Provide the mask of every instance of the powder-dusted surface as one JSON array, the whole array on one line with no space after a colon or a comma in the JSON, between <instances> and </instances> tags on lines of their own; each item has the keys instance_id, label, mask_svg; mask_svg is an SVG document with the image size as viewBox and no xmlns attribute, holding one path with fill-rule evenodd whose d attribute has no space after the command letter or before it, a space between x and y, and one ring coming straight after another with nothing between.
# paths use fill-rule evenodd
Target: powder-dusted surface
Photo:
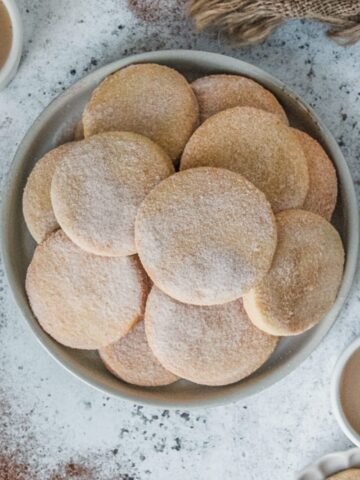
<instances>
[{"instance_id":1,"label":"powder-dusted surface","mask_svg":"<svg viewBox=\"0 0 360 480\"><path fill-rule=\"evenodd\" d=\"M134 239L134 222L139 205L154 186L174 172L173 164L167 154L157 145L146 137L127 132L109 132L94 136L73 144L73 148L67 151L60 165L56 168L51 187L51 197L55 215L60 225L67 235L80 247L91 253L108 256L120 256L136 254Z\"/></svg>"},{"instance_id":2,"label":"powder-dusted surface","mask_svg":"<svg viewBox=\"0 0 360 480\"><path fill-rule=\"evenodd\" d=\"M351 426L360 434L360 347L350 358L343 372L341 382L341 402L343 410Z\"/></svg>"},{"instance_id":3,"label":"powder-dusted surface","mask_svg":"<svg viewBox=\"0 0 360 480\"><path fill-rule=\"evenodd\" d=\"M139 22L154 23L162 22L165 20L169 22L177 22L185 18L185 10L186 0L127 0L129 8Z\"/></svg>"},{"instance_id":4,"label":"powder-dusted surface","mask_svg":"<svg viewBox=\"0 0 360 480\"><path fill-rule=\"evenodd\" d=\"M270 267L276 244L276 226L270 206L264 195L242 176L224 169L214 168L197 168L178 173L165 180L151 191L139 208L135 226L135 240L138 253L146 271L155 284L169 295L182 302L200 305L210 305L228 302L238 298L263 277Z\"/></svg>"},{"instance_id":5,"label":"powder-dusted surface","mask_svg":"<svg viewBox=\"0 0 360 480\"><path fill-rule=\"evenodd\" d=\"M34 239L40 244L48 234L56 230L59 226L54 214L51 202L50 193L51 182L56 166L62 159L67 151L73 147L71 143L61 146L49 152L37 162L28 179L24 190L23 201L23 212L26 223Z\"/></svg>"},{"instance_id":6,"label":"powder-dusted surface","mask_svg":"<svg viewBox=\"0 0 360 480\"><path fill-rule=\"evenodd\" d=\"M332 476L328 477L328 480L360 480L360 469L350 469L345 471L344 471Z\"/></svg>"},{"instance_id":7,"label":"powder-dusted surface","mask_svg":"<svg viewBox=\"0 0 360 480\"><path fill-rule=\"evenodd\" d=\"M75 245L60 230L50 236L47 240L37 247L27 273L26 287L31 307L44 330L61 343L74 348L93 349L99 348L115 341L127 333L143 313L148 288L147 279L136 256L126 257L104 257L88 254Z\"/></svg>"},{"instance_id":8,"label":"powder-dusted surface","mask_svg":"<svg viewBox=\"0 0 360 480\"><path fill-rule=\"evenodd\" d=\"M177 380L176 376L169 372L162 366L154 355L149 347L145 332L144 321L139 321L131 330L127 335L116 342L99 350L99 353L105 365L111 373L123 380L132 384L151 387L171 384Z\"/></svg>"},{"instance_id":9,"label":"powder-dusted surface","mask_svg":"<svg viewBox=\"0 0 360 480\"><path fill-rule=\"evenodd\" d=\"M344 252L340 236L333 226L317 214L301 210L290 210L279 213L276 217L278 233L278 242L273 262L270 271L251 291L244 296L244 303L246 311L255 325L267 332L276 335L290 335L302 333L318 323L328 311L334 302L343 275Z\"/></svg>"},{"instance_id":10,"label":"powder-dusted surface","mask_svg":"<svg viewBox=\"0 0 360 480\"><path fill-rule=\"evenodd\" d=\"M85 109L83 116L84 133L86 137L98 133L111 130L119 130L130 131L142 134L152 139L162 147L175 160L179 157L188 139L198 124L198 106L196 98L190 86L184 77L175 70L165 66L150 64L129 66L111 75L101 83L95 91Z\"/></svg>"},{"instance_id":11,"label":"powder-dusted surface","mask_svg":"<svg viewBox=\"0 0 360 480\"><path fill-rule=\"evenodd\" d=\"M248 78L236 75L219 75L202 76L191 84L198 101L201 121L205 121L209 117L223 110L239 106L244 106L258 108L275 114L286 124L288 124L288 120L284 110L274 95L256 82Z\"/></svg>"},{"instance_id":12,"label":"powder-dusted surface","mask_svg":"<svg viewBox=\"0 0 360 480\"><path fill-rule=\"evenodd\" d=\"M135 405L128 401L109 397L80 382L50 358L32 334L14 303L0 266L0 400L9 400L9 409L0 409L0 447L17 448L16 462L30 463L37 480L49 480L57 465L65 480L65 466L69 463L83 464L94 473L85 480L174 480L218 480L224 476L229 480L289 480L298 471L324 454L351 448L351 443L342 432L331 411L329 383L336 360L344 348L360 334L359 269L354 287L336 323L311 356L290 375L260 394L227 406L214 408L172 409ZM356 191L360 194L359 137L359 66L360 44L343 49L327 39L321 25L309 22L290 22L279 29L262 45L245 48L235 47L218 35L195 34L190 22L164 14L152 24L134 17L128 8L126 0L47 0L17 0L25 26L24 56L19 72L7 89L0 93L0 191L3 199L7 171L19 142L37 116L50 101L74 82L102 65L132 53L170 48L192 48L227 54L259 66L283 81L312 106L339 142L356 184ZM172 11L177 1L160 0ZM142 1L153 5L153 0Z\"/></svg>"},{"instance_id":13,"label":"powder-dusted surface","mask_svg":"<svg viewBox=\"0 0 360 480\"><path fill-rule=\"evenodd\" d=\"M241 299L223 305L203 306L187 305L172 299L155 287L153 287L148 298L145 315L145 328L149 343L154 353L166 368L179 376L200 384L216 386L230 384L245 378L259 368L272 354L277 344L278 339L263 332L252 325L245 311Z\"/></svg>"},{"instance_id":14,"label":"powder-dusted surface","mask_svg":"<svg viewBox=\"0 0 360 480\"><path fill-rule=\"evenodd\" d=\"M320 144L306 133L299 130L293 129L293 130L301 144L307 161L309 173L309 190L302 208L318 214L330 221L336 205L337 195L337 182L336 171L332 162Z\"/></svg>"},{"instance_id":15,"label":"powder-dusted surface","mask_svg":"<svg viewBox=\"0 0 360 480\"><path fill-rule=\"evenodd\" d=\"M202 124L195 132L186 146L181 159L181 170L202 166L206 166L227 168L243 175L256 186L265 193L275 212L290 208L297 208L302 206L308 190L309 182L307 163L299 142L291 130L276 115L250 107L236 107L215 114Z\"/></svg>"}]
</instances>

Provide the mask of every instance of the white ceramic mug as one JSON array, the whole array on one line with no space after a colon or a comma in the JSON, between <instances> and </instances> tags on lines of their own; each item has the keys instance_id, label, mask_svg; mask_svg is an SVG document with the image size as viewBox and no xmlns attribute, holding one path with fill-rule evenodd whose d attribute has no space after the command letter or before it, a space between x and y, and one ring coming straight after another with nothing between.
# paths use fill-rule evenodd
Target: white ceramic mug
<instances>
[{"instance_id":1,"label":"white ceramic mug","mask_svg":"<svg viewBox=\"0 0 360 480\"><path fill-rule=\"evenodd\" d=\"M15 0L2 0L3 3L8 12L12 26L12 42L10 52L3 66L0 70L0 91L4 89L16 74L20 62L23 46L23 28L20 13Z\"/></svg>"},{"instance_id":2,"label":"white ceramic mug","mask_svg":"<svg viewBox=\"0 0 360 480\"><path fill-rule=\"evenodd\" d=\"M360 348L360 338L357 338L354 342L349 345L342 354L336 364L332 379L331 390L331 397L333 410L336 418L341 428L347 437L356 445L360 448L360 436L358 432L356 432L348 420L343 410L341 399L341 385L342 375L349 360L356 350Z\"/></svg>"}]
</instances>

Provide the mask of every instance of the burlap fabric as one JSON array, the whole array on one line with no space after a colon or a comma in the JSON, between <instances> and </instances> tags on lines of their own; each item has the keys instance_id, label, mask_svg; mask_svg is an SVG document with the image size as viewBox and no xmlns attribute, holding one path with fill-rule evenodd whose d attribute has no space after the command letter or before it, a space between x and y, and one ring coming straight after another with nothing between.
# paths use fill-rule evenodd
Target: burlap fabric
<instances>
[{"instance_id":1,"label":"burlap fabric","mask_svg":"<svg viewBox=\"0 0 360 480\"><path fill-rule=\"evenodd\" d=\"M240 43L246 44L259 42L265 39L271 31L284 21L291 19L312 19L327 23L331 26L327 34L340 43L347 44L353 43L360 39L360 0L190 0L189 7L189 13L193 18L198 29L212 28L226 33Z\"/></svg>"}]
</instances>

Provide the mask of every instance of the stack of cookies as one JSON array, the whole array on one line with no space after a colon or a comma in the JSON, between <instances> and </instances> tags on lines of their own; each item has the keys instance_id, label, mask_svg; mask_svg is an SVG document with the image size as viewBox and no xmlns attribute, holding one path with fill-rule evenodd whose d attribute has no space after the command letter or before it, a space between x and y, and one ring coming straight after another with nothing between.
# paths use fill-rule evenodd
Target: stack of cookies
<instances>
[{"instance_id":1,"label":"stack of cookies","mask_svg":"<svg viewBox=\"0 0 360 480\"><path fill-rule=\"evenodd\" d=\"M38 244L27 272L26 289L32 310L44 330L57 341L71 348L98 350L105 365L114 375L129 383L144 386L168 385L181 378L203 385L227 385L247 377L265 363L275 350L279 337L299 334L318 324L334 303L343 273L344 253L340 236L330 222L337 200L337 181L334 166L319 143L303 132L290 127L286 114L274 95L250 79L233 75L212 75L200 78L191 84L177 71L162 65L140 64L127 67L106 78L94 91L83 113L82 126L84 138L57 147L38 161L28 179L23 198L23 211L28 228Z\"/></svg>"}]
</instances>

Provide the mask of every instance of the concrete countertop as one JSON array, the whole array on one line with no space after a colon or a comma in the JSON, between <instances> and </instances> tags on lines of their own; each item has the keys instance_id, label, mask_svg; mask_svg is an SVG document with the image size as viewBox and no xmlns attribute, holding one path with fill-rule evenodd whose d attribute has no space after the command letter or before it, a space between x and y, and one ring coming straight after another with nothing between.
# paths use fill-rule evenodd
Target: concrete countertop
<instances>
[{"instance_id":1,"label":"concrete countertop","mask_svg":"<svg viewBox=\"0 0 360 480\"><path fill-rule=\"evenodd\" d=\"M289 480L297 470L326 453L349 448L351 444L341 432L331 411L329 389L332 370L339 354L360 332L360 288L358 275L352 293L334 327L314 353L291 375L262 394L231 406L185 411L144 407L104 396L71 376L51 359L37 342L14 305L3 274L0 269L0 479L63 479L67 478L107 480L155 479L160 480L217 480L222 478L248 480ZM125 55L150 50L178 48L200 49L232 55L259 66L281 79L313 106L337 139L349 164L358 192L360 188L359 141L360 84L359 80L360 44L346 48L340 47L326 38L323 27L316 23L292 22L277 30L265 44L248 48L235 48L217 35L197 34L181 14L180 0L139 1L113 0L18 0L25 26L25 49L20 69L14 81L0 96L0 176L3 189L7 172L18 144L36 117L50 101L75 81L94 69Z\"/></svg>"}]
</instances>

